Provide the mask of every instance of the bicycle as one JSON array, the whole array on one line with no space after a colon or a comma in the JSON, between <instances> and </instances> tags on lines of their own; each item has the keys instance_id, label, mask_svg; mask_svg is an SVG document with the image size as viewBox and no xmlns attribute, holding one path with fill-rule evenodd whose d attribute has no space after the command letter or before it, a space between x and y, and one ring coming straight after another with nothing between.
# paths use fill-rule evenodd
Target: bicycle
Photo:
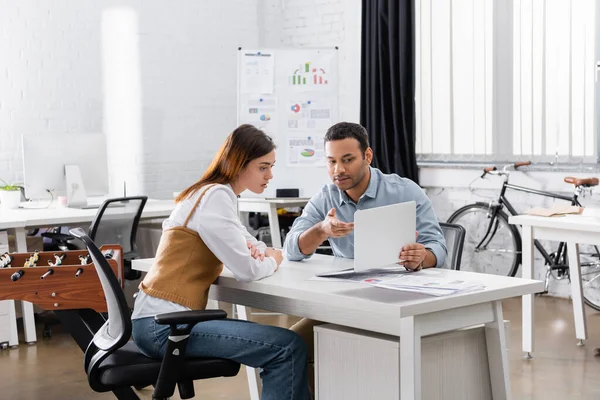
<instances>
[{"instance_id":1,"label":"bicycle","mask_svg":"<svg viewBox=\"0 0 600 400\"><path fill-rule=\"evenodd\" d=\"M519 228L508 223L508 215L519 215L506 196L507 189L567 201L576 206L581 206L579 199L598 185L598 178L583 178L565 177L564 182L573 184L575 188L571 197L565 195L519 186L509 183L510 169L516 170L520 167L531 165L530 161L505 165L501 171L494 167L488 167L483 170L482 179L489 175L503 177L503 183L498 197L488 203L478 202L464 206L452 214L446 222L461 225L467 230L463 251L463 258L461 269L509 276L515 276L521 263L522 242ZM600 311L600 255L597 247L580 245L580 251L584 301L593 308ZM550 275L557 280L570 279L566 243L561 242L556 250L549 253L537 239L533 244L545 261L546 269L544 294L548 291Z\"/></svg>"}]
</instances>

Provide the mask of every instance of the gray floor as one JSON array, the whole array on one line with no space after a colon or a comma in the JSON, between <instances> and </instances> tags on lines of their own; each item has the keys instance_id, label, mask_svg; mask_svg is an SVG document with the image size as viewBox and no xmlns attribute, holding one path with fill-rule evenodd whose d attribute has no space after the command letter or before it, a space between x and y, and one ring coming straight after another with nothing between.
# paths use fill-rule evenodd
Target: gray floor
<instances>
[{"instance_id":1,"label":"gray floor","mask_svg":"<svg viewBox=\"0 0 600 400\"><path fill-rule=\"evenodd\" d=\"M535 329L536 351L534 360L524 360L520 351L521 336L521 299L510 299L504 303L504 318L511 320L510 349L510 365L513 399L600 399L600 358L594 356L594 348L600 347L600 313L588 308L588 327L590 338L582 348L576 345L570 301L546 297L537 297L536 302L536 318ZM96 394L89 389L83 369L83 354L68 335L56 332L50 340L41 340L34 346L21 345L18 349L0 351L0 399L24 400L41 399L47 400L56 399L112 399L112 394ZM236 377L210 380L196 383L197 397L206 400L226 399L239 400L249 400L245 371ZM294 323L297 318L284 316L256 316L255 321L286 327ZM151 399L151 389L140 392L140 398Z\"/></svg>"}]
</instances>

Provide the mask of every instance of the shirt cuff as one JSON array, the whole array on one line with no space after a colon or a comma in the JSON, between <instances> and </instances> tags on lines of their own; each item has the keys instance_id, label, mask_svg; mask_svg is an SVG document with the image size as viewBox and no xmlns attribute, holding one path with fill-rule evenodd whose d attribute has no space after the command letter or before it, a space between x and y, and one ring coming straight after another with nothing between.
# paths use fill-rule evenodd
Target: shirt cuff
<instances>
[{"instance_id":1,"label":"shirt cuff","mask_svg":"<svg viewBox=\"0 0 600 400\"><path fill-rule=\"evenodd\" d=\"M299 239L302 233L301 231L297 233L288 233L288 237L286 239L284 249L284 253L287 260L294 261L299 261L310 258L313 254L307 255L303 254L300 249L299 244Z\"/></svg>"},{"instance_id":2,"label":"shirt cuff","mask_svg":"<svg viewBox=\"0 0 600 400\"><path fill-rule=\"evenodd\" d=\"M438 243L434 242L432 242L424 244L425 248L429 250L435 255L436 259L436 263L435 267L438 268L443 266L445 262L447 251L443 246Z\"/></svg>"}]
</instances>

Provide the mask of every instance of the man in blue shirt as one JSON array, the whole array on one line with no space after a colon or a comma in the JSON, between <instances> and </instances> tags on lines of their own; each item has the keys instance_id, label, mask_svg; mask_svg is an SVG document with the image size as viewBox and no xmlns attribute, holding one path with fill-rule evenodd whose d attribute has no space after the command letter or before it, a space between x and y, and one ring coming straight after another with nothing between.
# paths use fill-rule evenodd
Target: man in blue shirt
<instances>
[{"instance_id":1,"label":"man in blue shirt","mask_svg":"<svg viewBox=\"0 0 600 400\"><path fill-rule=\"evenodd\" d=\"M395 174L384 174L379 170L370 166L373 156L372 150L369 146L367 133L364 127L356 123L342 122L330 127L325 136L325 150L329 174L333 184L325 185L320 192L313 196L300 217L296 219L285 240L284 251L286 258L293 261L299 261L310 257L327 238L336 257L354 258L354 214L357 210L366 209L410 201L416 201L416 219L417 234L416 243L405 245L399 255L399 264L410 270L443 266L447 253L444 237L429 199L418 185L409 179L403 178ZM311 362L314 356L313 327L321 322L303 319L291 328L303 337L309 348L309 357ZM310 364L311 389L314 381L313 368Z\"/></svg>"},{"instance_id":2,"label":"man in blue shirt","mask_svg":"<svg viewBox=\"0 0 600 400\"><path fill-rule=\"evenodd\" d=\"M447 252L444 237L429 199L420 187L412 181L394 174L384 174L379 170L370 166L374 154L369 146L366 131L360 124L342 122L332 126L327 132L325 138L325 147L328 169L333 184L325 185L320 192L313 196L300 217L296 219L285 240L284 253L289 260L298 261L310 257L327 238L336 257L354 258L354 214L357 210L366 209L415 200L417 217L416 225L418 233L416 243L405 245L398 258L407 261L399 263L411 270L443 266Z\"/></svg>"}]
</instances>

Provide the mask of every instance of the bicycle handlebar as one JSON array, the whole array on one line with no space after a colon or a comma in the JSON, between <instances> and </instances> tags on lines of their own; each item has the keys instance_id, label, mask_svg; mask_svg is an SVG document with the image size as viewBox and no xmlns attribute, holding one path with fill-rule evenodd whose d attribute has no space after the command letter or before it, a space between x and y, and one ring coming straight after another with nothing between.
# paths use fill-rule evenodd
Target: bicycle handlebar
<instances>
[{"instance_id":1,"label":"bicycle handlebar","mask_svg":"<svg viewBox=\"0 0 600 400\"><path fill-rule=\"evenodd\" d=\"M497 167L493 166L491 167L487 167L483 169L483 173L480 178L484 178L486 174L503 175L508 175L508 168L512 167L512 168L516 170L518 168L524 166L528 166L532 164L531 161L519 161L521 162L516 162L512 164L508 164L504 166L502 171L497 171Z\"/></svg>"},{"instance_id":2,"label":"bicycle handlebar","mask_svg":"<svg viewBox=\"0 0 600 400\"><path fill-rule=\"evenodd\" d=\"M484 168L483 172L481 176L481 178L484 178L486 174L487 174L493 171L495 171L498 169L494 166L490 167L488 167Z\"/></svg>"},{"instance_id":3,"label":"bicycle handlebar","mask_svg":"<svg viewBox=\"0 0 600 400\"><path fill-rule=\"evenodd\" d=\"M513 165L513 166L515 169L520 167L523 166L527 166L531 165L531 161L524 161L520 162L515 162Z\"/></svg>"}]
</instances>

